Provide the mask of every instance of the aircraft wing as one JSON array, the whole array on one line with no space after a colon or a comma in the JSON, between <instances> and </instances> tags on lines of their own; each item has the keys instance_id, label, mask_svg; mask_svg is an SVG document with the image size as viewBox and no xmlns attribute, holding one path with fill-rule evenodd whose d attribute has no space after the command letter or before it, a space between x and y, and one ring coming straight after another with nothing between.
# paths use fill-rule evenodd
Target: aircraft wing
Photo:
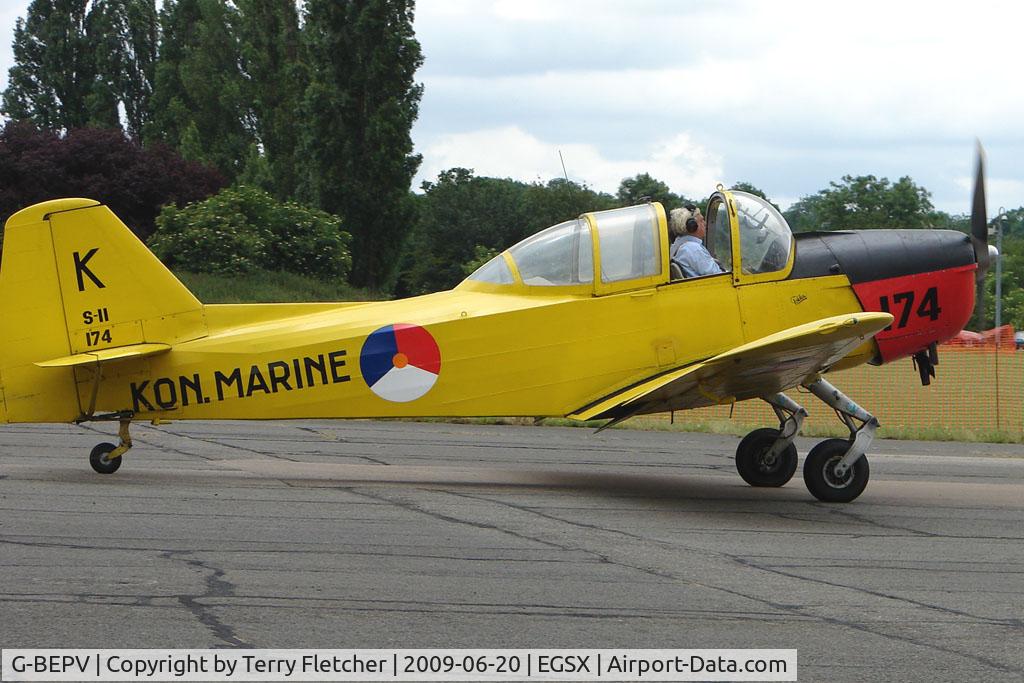
<instances>
[{"instance_id":1,"label":"aircraft wing","mask_svg":"<svg viewBox=\"0 0 1024 683\"><path fill-rule=\"evenodd\" d=\"M842 358L867 339L891 324L893 318L889 313L865 312L831 317L794 327L739 346L706 360L657 375L609 395L572 413L568 417L581 420L611 419L610 425L636 414L679 410L726 403L770 395L803 383Z\"/></svg>"}]
</instances>

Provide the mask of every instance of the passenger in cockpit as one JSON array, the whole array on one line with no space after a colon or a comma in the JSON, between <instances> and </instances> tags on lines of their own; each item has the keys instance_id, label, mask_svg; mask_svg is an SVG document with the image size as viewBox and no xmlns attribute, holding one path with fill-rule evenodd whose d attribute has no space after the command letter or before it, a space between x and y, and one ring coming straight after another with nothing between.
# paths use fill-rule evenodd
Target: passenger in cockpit
<instances>
[{"instance_id":1,"label":"passenger in cockpit","mask_svg":"<svg viewBox=\"0 0 1024 683\"><path fill-rule=\"evenodd\" d=\"M679 265L685 278L716 274L723 271L703 243L706 233L706 224L699 208L692 204L688 204L681 208L673 209L670 213L669 225L670 233L674 238L670 250L670 259Z\"/></svg>"}]
</instances>

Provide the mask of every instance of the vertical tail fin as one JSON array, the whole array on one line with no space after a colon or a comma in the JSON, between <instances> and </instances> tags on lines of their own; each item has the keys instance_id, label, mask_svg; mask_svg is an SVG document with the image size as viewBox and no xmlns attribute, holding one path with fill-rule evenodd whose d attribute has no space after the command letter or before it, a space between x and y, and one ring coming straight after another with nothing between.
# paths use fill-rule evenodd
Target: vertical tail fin
<instances>
[{"instance_id":1,"label":"vertical tail fin","mask_svg":"<svg viewBox=\"0 0 1024 683\"><path fill-rule=\"evenodd\" d=\"M68 355L149 342L172 344L206 335L203 306L107 207L88 199L63 199L38 204L16 213L6 222L0 276L0 383L3 399L2 421L21 422L71 421L83 413L73 368L38 368L35 363Z\"/></svg>"}]
</instances>

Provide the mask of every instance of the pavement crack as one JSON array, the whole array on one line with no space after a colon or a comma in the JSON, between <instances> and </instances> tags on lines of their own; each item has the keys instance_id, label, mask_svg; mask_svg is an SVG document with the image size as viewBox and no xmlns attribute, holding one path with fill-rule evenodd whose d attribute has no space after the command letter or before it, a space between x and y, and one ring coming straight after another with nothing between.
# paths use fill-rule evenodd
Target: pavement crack
<instances>
[{"instance_id":1,"label":"pavement crack","mask_svg":"<svg viewBox=\"0 0 1024 683\"><path fill-rule=\"evenodd\" d=\"M621 566L627 566L614 561L607 555L588 549L560 544L537 537L515 531L495 525L463 519L429 510L414 504L373 495L367 492L355 490L354 488L345 487L342 489L353 494L384 502L411 511L426 515L441 521L499 532L519 539L541 544L548 547L568 552L581 552L591 556L603 563ZM629 566L628 568L659 578L676 579L677 577L653 569ZM446 491L442 492L454 495L460 495Z\"/></svg>"},{"instance_id":2,"label":"pavement crack","mask_svg":"<svg viewBox=\"0 0 1024 683\"><path fill-rule=\"evenodd\" d=\"M440 521L462 525L480 529L496 531L510 535L516 538L540 543L549 547L561 550L571 550L565 546L551 542L541 540L522 534L501 528L494 525L462 519L429 510L415 504L396 500L382 496L372 494L364 490L360 491L353 487L339 487L340 489L359 496L398 507L402 509L429 516Z\"/></svg>"},{"instance_id":3,"label":"pavement crack","mask_svg":"<svg viewBox=\"0 0 1024 683\"><path fill-rule=\"evenodd\" d=\"M829 514L835 516L852 519L862 524L877 528L889 530L909 533L915 536L930 538L940 538L944 535L894 524L886 524L859 514L852 512L847 509L838 509L834 504L818 503L812 503L815 508L823 510Z\"/></svg>"},{"instance_id":4,"label":"pavement crack","mask_svg":"<svg viewBox=\"0 0 1024 683\"><path fill-rule=\"evenodd\" d=\"M272 451L267 451L236 445L228 442L206 437L201 437L164 428L161 432L176 437L216 446L237 450L246 453L292 462L300 462L299 458L285 455ZM193 455L195 454L189 453L165 446L160 447L187 455ZM223 459L216 456L206 456L201 455L197 456L209 460L218 460Z\"/></svg>"},{"instance_id":5,"label":"pavement crack","mask_svg":"<svg viewBox=\"0 0 1024 683\"><path fill-rule=\"evenodd\" d=\"M893 594L801 575L794 572L783 571L776 567L767 566L746 558L729 554L722 554L743 566L797 580L815 583L833 588L846 589L880 598L896 601L924 609L933 610L947 615L970 619L982 623L999 626L1013 626L1017 619L994 619L973 614L965 611L953 609Z\"/></svg>"},{"instance_id":6,"label":"pavement crack","mask_svg":"<svg viewBox=\"0 0 1024 683\"><path fill-rule=\"evenodd\" d=\"M300 426L297 428L301 431L312 434L318 437L323 441L338 443L351 443L350 439L340 437L325 431L311 427ZM350 454L349 457L354 457L379 465L391 466L391 463L367 455L357 454ZM325 453L325 455L335 455L331 453Z\"/></svg>"},{"instance_id":7,"label":"pavement crack","mask_svg":"<svg viewBox=\"0 0 1024 683\"><path fill-rule=\"evenodd\" d=\"M239 638L232 627L220 621L212 609L203 603L204 599L234 597L236 586L224 578L225 574L224 570L197 559L189 559L183 556L192 554L191 551L167 551L160 554L165 559L184 562L191 567L206 573L205 580L206 592L201 595L178 594L174 597L220 640L228 646L238 648L251 648L256 647Z\"/></svg>"}]
</instances>

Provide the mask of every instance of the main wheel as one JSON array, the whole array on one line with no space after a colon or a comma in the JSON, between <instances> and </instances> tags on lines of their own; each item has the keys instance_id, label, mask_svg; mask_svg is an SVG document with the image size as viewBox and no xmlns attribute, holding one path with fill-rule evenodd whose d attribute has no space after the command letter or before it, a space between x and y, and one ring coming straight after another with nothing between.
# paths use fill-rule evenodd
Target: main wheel
<instances>
[{"instance_id":1,"label":"main wheel","mask_svg":"<svg viewBox=\"0 0 1024 683\"><path fill-rule=\"evenodd\" d=\"M849 502L857 498L863 491L868 483L870 471L866 455L857 460L841 478L835 472L836 466L850 447L850 442L843 439L828 439L817 444L808 454L804 464L803 477L808 490L818 499L825 502Z\"/></svg>"},{"instance_id":2,"label":"main wheel","mask_svg":"<svg viewBox=\"0 0 1024 683\"><path fill-rule=\"evenodd\" d=\"M796 471L798 459L796 448L792 443L776 457L771 459L767 457L770 449L779 435L779 430L771 428L761 428L751 432L741 440L737 448L735 462L740 475L749 485L757 487L780 487L787 483Z\"/></svg>"},{"instance_id":3,"label":"main wheel","mask_svg":"<svg viewBox=\"0 0 1024 683\"><path fill-rule=\"evenodd\" d=\"M113 444L105 442L99 444L92 449L90 456L90 464L96 473L105 474L111 474L117 471L121 465L122 457L117 457L111 458L107 455L117 447Z\"/></svg>"}]
</instances>

